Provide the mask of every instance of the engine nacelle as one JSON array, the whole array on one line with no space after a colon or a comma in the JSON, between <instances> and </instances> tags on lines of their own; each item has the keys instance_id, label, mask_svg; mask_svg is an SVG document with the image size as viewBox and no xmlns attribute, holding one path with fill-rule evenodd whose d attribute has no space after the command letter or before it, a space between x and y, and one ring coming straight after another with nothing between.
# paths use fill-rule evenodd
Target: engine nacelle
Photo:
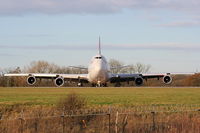
<instances>
[{"instance_id":1,"label":"engine nacelle","mask_svg":"<svg viewBox=\"0 0 200 133\"><path fill-rule=\"evenodd\" d=\"M143 83L143 78L142 77L138 77L135 79L135 83L137 86L141 86Z\"/></svg>"},{"instance_id":2,"label":"engine nacelle","mask_svg":"<svg viewBox=\"0 0 200 133\"><path fill-rule=\"evenodd\" d=\"M59 87L64 85L64 79L61 77L57 77L54 81L55 85Z\"/></svg>"},{"instance_id":3,"label":"engine nacelle","mask_svg":"<svg viewBox=\"0 0 200 133\"><path fill-rule=\"evenodd\" d=\"M166 84L170 84L172 81L172 77L169 75L167 75L163 77L163 82Z\"/></svg>"},{"instance_id":4,"label":"engine nacelle","mask_svg":"<svg viewBox=\"0 0 200 133\"><path fill-rule=\"evenodd\" d=\"M30 85L34 85L36 82L36 78L33 76L29 76L27 79L27 83Z\"/></svg>"}]
</instances>

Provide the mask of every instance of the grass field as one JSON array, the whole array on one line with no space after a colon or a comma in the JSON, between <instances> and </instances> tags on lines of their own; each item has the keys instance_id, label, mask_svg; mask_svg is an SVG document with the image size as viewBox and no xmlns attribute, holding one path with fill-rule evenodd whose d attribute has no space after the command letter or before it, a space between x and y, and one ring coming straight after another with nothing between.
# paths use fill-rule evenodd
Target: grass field
<instances>
[{"instance_id":1,"label":"grass field","mask_svg":"<svg viewBox=\"0 0 200 133\"><path fill-rule=\"evenodd\" d=\"M130 87L124 88L125 87L117 88L106 87L104 88L48 88L32 88L0 88L0 104L3 105L24 104L29 105L55 105L61 98L66 96L69 93L74 92L81 95L87 99L89 105L97 106L100 105L114 105L125 106L135 105L158 104L200 104L200 88L145 88L141 87L137 88L128 88Z\"/></svg>"}]
</instances>

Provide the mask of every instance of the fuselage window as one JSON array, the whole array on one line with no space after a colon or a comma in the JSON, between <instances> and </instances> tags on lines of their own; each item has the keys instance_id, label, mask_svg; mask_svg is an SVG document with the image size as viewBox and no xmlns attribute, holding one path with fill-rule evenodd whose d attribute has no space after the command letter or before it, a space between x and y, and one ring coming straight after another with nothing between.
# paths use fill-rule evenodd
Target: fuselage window
<instances>
[{"instance_id":1,"label":"fuselage window","mask_svg":"<svg viewBox=\"0 0 200 133\"><path fill-rule=\"evenodd\" d=\"M95 59L101 59L103 57L95 57Z\"/></svg>"}]
</instances>

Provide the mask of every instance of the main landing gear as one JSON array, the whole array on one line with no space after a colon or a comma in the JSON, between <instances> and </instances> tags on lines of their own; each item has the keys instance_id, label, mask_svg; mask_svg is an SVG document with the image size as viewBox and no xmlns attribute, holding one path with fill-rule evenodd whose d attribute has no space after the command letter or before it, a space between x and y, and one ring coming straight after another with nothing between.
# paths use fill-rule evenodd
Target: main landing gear
<instances>
[{"instance_id":1,"label":"main landing gear","mask_svg":"<svg viewBox=\"0 0 200 133\"><path fill-rule=\"evenodd\" d=\"M107 83L98 83L96 84L92 83L92 87L107 87Z\"/></svg>"},{"instance_id":2,"label":"main landing gear","mask_svg":"<svg viewBox=\"0 0 200 133\"><path fill-rule=\"evenodd\" d=\"M115 87L120 87L121 85L121 83L120 82L116 82Z\"/></svg>"}]
</instances>

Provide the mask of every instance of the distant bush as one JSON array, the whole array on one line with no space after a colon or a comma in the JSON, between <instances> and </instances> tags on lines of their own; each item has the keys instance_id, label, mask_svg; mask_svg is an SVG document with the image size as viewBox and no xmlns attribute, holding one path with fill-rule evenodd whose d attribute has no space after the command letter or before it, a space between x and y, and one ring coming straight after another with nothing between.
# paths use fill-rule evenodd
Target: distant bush
<instances>
[{"instance_id":1,"label":"distant bush","mask_svg":"<svg viewBox=\"0 0 200 133\"><path fill-rule=\"evenodd\" d=\"M198 73L199 74L195 74L191 76L189 76L189 77L185 79L185 85L188 86L200 86L200 74Z\"/></svg>"},{"instance_id":2,"label":"distant bush","mask_svg":"<svg viewBox=\"0 0 200 133\"><path fill-rule=\"evenodd\" d=\"M71 111L83 109L85 106L86 108L87 103L85 98L80 96L81 95L79 95L75 93L69 93L67 96L67 97L61 99L58 103L58 108L59 110L63 110L65 112L69 112Z\"/></svg>"}]
</instances>

